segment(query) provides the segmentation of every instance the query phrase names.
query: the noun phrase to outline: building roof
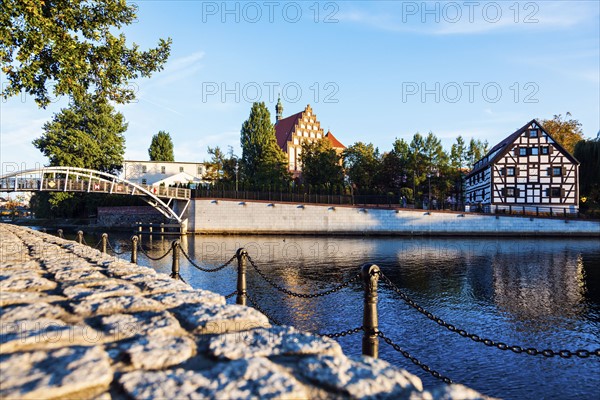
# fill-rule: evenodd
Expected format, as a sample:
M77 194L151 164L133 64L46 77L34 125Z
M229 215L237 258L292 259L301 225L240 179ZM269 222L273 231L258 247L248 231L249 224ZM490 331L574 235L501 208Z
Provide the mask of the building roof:
M159 186L164 183L166 187L173 184L182 183L202 183L203 181L185 172L181 172L176 174L169 176L159 181L155 182L150 185L155 186Z
M346 148L329 130L325 136L327 138L328 138L331 144L331 145L334 149L337 148L345 149Z
M511 144L515 142L518 137L520 136L533 124L537 125L541 131L551 139L554 146L573 162L579 164L579 162L555 140L551 136L536 119L532 119L532 120L505 138L489 150L484 157L483 157L475 163L476 167L471 170L467 176L468 177L473 174L479 172L506 154L511 148Z
M297 122L302 116L304 111L302 111L293 115L282 119L278 121L275 125L275 133L278 145L283 151L287 151L287 143L290 139L295 126Z

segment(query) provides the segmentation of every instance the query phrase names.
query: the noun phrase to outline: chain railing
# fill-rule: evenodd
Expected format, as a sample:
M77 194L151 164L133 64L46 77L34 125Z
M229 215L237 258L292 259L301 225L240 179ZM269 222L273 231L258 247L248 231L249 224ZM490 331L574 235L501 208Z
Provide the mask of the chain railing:
M557 350L547 349L541 350L531 347L527 348L517 345L509 345L503 342L496 341L488 338L483 338L478 335L469 332L445 321L441 318L433 314L422 307L404 293L388 277L381 273L378 273L387 286L400 296L400 298L417 311L446 329L463 337L468 338L475 342L484 344L489 347L494 347L504 351L509 350L518 354L525 354L534 356L539 355L550 358L556 356L563 358L570 358L574 356L581 358L587 358L593 355L600 357L600 348L592 351L581 349L573 351L571 350Z
M381 331L377 331L376 333L378 337L382 338L385 342L391 346L394 350L398 352L404 357L410 360L414 364L418 366L424 371L430 374L434 377L442 381L447 384L451 384L454 382L449 378L444 376L435 370L432 369L428 366L412 355L407 351L403 349L391 339L383 334Z
M274 288L279 291L293 297L302 298L313 298L326 296L337 292L347 287L360 279L360 274L357 274L350 279L343 283L331 289L321 292L310 294L294 292L280 285L275 282L264 273L256 264L248 254L246 257L255 271L268 283Z
M535 356L540 355L549 358L557 356L563 358L577 357L583 359L594 356L600 358L600 349L590 350L581 349L575 350L557 350L547 349L541 350L531 347L525 348L518 345L510 345L474 334L447 322L422 307L407 295L375 265L367 264L362 266L360 272L343 283L325 291L313 293L299 293L286 288L273 280L262 270L243 248L238 249L235 255L223 264L214 268L208 268L198 265L180 245L178 240L173 241L171 247L160 257L151 257L138 241L138 237L134 235L131 239L132 243L132 262L137 262L137 252L138 248L149 260L160 261L172 253L172 270L171 277L185 282L179 273L179 257L180 251L191 265L202 272L213 273L218 272L229 266L237 259L237 290L225 296L226 300L236 296L236 304L246 305L246 300L276 325L281 325L280 321L260 306L255 297L248 293L246 283L247 261L258 275L276 290L292 297L308 299L330 295L338 292L361 280L364 293L362 323L360 327L333 333L315 333L318 335L333 338L338 338L363 332L362 343L362 354L377 358L379 351L379 338L420 368L434 377L449 384L452 380L431 368L402 348L392 339L379 330L377 305L378 301L378 282L380 278L391 291L398 295L404 302L432 321L452 332L476 342L505 351L509 350L515 353ZM107 245L114 251L105 233L96 248L101 244L105 253ZM79 243L84 243L83 232L79 231L76 238ZM57 233L62 237L62 230Z

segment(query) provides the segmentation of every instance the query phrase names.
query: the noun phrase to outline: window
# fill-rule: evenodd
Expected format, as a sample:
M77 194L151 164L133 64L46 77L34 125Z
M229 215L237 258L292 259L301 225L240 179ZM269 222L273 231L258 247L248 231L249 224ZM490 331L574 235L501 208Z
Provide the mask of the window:
M562 194L562 189L559 187L554 187L546 189L546 195L547 197L560 198Z
M197 175L202 175L203 173L202 165L201 167L200 164L197 168Z
M538 155L539 153L539 148L537 147L533 147L531 148L530 149L531 153L529 154L534 155Z
M143 165L142 168L142 173L147 173L147 166Z
M562 176L562 168L560 167L552 167L551 172L552 176Z
M179 172L184 172L184 167L179 167Z
M161 174L166 174L166 168L165 166L161 166Z
M505 193L506 197L516 197L516 189L513 187L508 187L506 188L505 189Z
M520 147L519 150L519 156L527 156L527 148L525 147Z
M515 168L513 167L508 167L506 170L506 175L509 176L515 176Z
M537 137L538 135L538 130L536 129L530 129L529 132L529 136L532 137Z
M545 155L549 154L549 148L548 146L544 146L542 147L541 148L541 154Z
M147 184L147 180L146 179L142 179L141 183L145 185Z

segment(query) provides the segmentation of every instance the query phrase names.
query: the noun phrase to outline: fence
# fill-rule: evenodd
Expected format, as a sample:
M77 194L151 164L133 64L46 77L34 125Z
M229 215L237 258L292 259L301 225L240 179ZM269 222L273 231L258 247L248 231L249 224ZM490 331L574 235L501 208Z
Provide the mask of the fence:
M499 350L532 356L569 358L576 357L582 359L593 357L600 357L600 348L593 350L580 349L576 350L539 349L506 343L488 338L484 338L445 321L422 307L407 295L383 273L377 265L371 264L362 265L357 273L350 279L330 289L315 293L301 293L292 291L278 284L265 273L254 261L245 249L241 248L225 263L214 268L206 268L198 264L182 249L178 240L172 241L170 248L160 257L152 257L147 254L139 242L138 236L131 237L131 263L137 263L138 248L150 260L160 260L172 254L171 278L184 281L180 274L180 254L182 254L193 267L205 273L217 273L237 261L237 275L236 290L224 297L229 298L236 296L236 304L245 305L250 302L252 306L268 317L275 325L282 325L276 318L264 310L248 290L246 276L250 265L255 272L274 289L292 297L309 299L331 295L360 282L363 290L363 302L362 325L336 333L318 333L319 335L335 338L356 334L362 331L362 355L378 358L380 339L424 371L444 382L450 384L452 380L433 369L405 350L391 338L379 329L378 304L378 285L380 281L395 293L399 299L440 326L457 335ZM105 232L95 247L106 253L109 248L118 255L126 252L115 252L108 240L108 236ZM77 241L82 244L86 244L82 231L77 231ZM58 234L62 237L62 230L58 230Z

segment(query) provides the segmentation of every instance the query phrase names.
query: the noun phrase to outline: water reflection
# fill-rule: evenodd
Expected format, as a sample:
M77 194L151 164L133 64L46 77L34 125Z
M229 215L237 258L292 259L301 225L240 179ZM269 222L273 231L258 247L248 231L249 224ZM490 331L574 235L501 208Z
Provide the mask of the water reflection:
M541 349L597 349L600 345L600 240L461 238L355 238L220 236L190 236L182 238L182 247L193 259L207 267L213 267L228 261L238 248L244 247L259 267L279 284L296 292L311 293L329 289L355 276L363 263L375 263L398 286L419 304L449 322L481 336L508 343ZM406 305L388 288L380 284L379 306L381 330L410 352L447 376L492 396L513 399L568 398L596 398L600 380L600 362L596 359L545 359L491 349L447 331ZM274 290L250 268L248 275L248 289L264 309L283 322L314 332L336 332L360 326L362 311L362 288L356 284L330 296L307 299L292 298ZM181 274L192 286L226 294L235 290L236 271L233 266L213 275L197 271L182 256ZM420 376L427 386L438 383L382 342L381 357ZM151 241L146 236L142 242L150 255L156 257L168 250L172 238L162 239L155 236ZM339 339L346 353L360 355L360 335ZM140 263L152 266L162 272L170 272L170 257L154 263L140 253ZM130 239L110 234L116 249L127 248Z

